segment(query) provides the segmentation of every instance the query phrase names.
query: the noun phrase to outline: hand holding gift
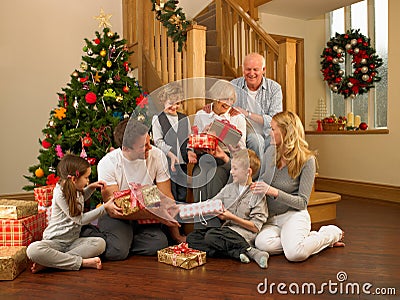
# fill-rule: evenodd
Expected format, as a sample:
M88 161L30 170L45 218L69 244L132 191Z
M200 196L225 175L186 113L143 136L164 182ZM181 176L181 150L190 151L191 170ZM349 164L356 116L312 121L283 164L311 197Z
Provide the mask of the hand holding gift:
M169 198L161 193L159 193L160 201L160 205L157 207L149 207L145 209L157 217L160 221L162 223L168 226L180 226L180 224L176 221L175 217L179 212L179 208L175 201Z

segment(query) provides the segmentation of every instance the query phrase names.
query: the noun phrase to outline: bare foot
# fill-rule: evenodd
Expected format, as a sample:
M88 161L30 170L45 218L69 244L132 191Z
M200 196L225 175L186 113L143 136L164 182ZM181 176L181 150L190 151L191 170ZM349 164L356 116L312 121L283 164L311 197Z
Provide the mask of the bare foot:
M340 240L334 243L333 243L332 247L344 247L345 245L344 241L343 243L344 235L344 231L342 231L342 234Z
M92 257L94 258L90 258L84 259L82 260L82 264L81 266L85 268L94 268L99 270L102 269L102 263L100 258L98 257Z
M37 273L41 271L42 270L46 269L46 267L36 263L33 263L32 267L31 268L31 272L33 273Z

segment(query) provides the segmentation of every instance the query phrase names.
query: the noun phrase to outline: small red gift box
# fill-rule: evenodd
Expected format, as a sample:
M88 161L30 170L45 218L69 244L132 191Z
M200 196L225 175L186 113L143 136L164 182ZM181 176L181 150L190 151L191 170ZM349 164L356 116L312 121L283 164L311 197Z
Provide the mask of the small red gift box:
M0 246L27 246L34 241L41 240L42 238L43 232L46 226L46 213L43 211L39 211L38 214L34 215L24 218L16 220L10 219L6 219L0 220Z
M55 185L46 185L48 186L43 186L35 188L34 189L34 195L35 199L38 203L39 206L50 206L52 205L53 191L55 187Z
M218 142L216 137L212 135L210 135L206 133L201 133L199 134L192 134L189 136L188 145L189 148L198 149L208 149L215 150Z
M218 139L226 145L229 145L236 146L239 142L242 136L242 133L233 125L228 121L226 120L214 120L210 127L208 131L209 134L215 134Z

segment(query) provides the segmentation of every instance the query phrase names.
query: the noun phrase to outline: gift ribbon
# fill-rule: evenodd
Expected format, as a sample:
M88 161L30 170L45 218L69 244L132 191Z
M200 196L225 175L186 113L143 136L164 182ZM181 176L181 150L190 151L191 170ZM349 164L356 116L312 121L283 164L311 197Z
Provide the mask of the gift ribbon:
M215 120L219 122L224 126L221 132L218 137L219 139L223 140L226 136L229 131L229 129L232 129L237 131L241 134L242 134L240 130L239 130L227 120L223 119L224 120Z

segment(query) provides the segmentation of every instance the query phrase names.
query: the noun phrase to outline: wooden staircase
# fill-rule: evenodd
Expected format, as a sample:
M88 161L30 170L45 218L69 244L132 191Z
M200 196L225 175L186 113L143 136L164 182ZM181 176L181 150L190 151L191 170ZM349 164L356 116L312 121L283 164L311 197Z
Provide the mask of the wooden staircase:
M223 73L223 65L221 61L221 49L218 45L218 39L217 41L218 34L216 26L216 7L215 3L212 3L202 11L194 20L198 25L201 25L207 28L206 33L206 45L205 68L205 73L206 77L211 77L228 80L229 81L236 77L235 74L229 74L227 75Z

